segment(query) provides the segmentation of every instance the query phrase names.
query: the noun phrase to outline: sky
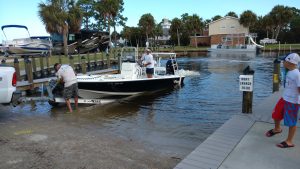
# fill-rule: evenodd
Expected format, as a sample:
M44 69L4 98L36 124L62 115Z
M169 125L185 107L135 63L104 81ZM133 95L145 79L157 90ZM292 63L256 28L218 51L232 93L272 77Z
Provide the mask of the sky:
M251 10L259 16L263 16L270 12L273 7L277 5L281 5L293 7L300 9L300 0L225 0L153 0L124 0L124 7L123 16L128 18L126 25L129 26L137 26L139 19L143 14L150 13L154 16L156 23L159 23L163 18L167 18L171 20L176 17L180 18L182 14L187 13L190 15L196 14L205 20L206 19L211 19L213 16L218 15L224 16L230 11L232 11L239 15L246 10ZM31 36L39 36L50 35L46 32L45 27L38 15L38 3L43 2L47 0L0 0L0 4L1 8L0 13L0 26L12 24L24 25L27 26ZM4 29L6 35L8 39L25 37L28 36L26 30L18 29L14 30L10 29ZM6 39L1 29L0 38L0 43ZM122 28L118 28L119 32Z

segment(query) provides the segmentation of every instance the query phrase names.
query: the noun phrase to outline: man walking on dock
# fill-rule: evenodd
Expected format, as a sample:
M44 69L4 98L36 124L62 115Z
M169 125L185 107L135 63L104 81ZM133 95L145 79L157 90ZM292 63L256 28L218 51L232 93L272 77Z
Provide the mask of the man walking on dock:
M77 110L78 106L78 89L77 78L74 71L72 67L68 65L62 65L58 63L55 63L54 68L55 71L58 78L58 82L60 82L64 83L64 88L63 95L70 113L71 111L72 113L72 108L70 102L70 98L74 97L75 107Z
M300 73L298 68L298 64L300 60L299 54L295 53L291 53L285 57L283 63L284 67L288 70L286 76L283 94L281 99L277 103L272 113L272 117L275 123L275 128L268 131L266 134L267 137L271 137L282 132L280 124L280 120L284 119L284 125L289 127L288 136L286 140L276 145L281 148L285 148L294 147L293 140L297 128L296 123L297 125L297 116L299 108L300 100Z

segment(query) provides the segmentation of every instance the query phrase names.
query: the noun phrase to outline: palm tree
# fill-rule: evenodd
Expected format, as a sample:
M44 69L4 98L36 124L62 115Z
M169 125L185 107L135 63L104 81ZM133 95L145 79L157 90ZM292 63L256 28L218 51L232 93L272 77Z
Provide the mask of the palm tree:
M211 18L213 19L210 20L215 21L222 18L222 16L218 15L215 16Z
M191 32L193 33L195 39L196 47L196 48L198 47L196 34L200 32L203 29L202 18L201 18L196 14L191 15L193 16L188 16L185 24L186 24L187 29Z
M238 16L235 12L231 11L229 12L224 16L229 16L233 17L238 18Z
M275 31L275 37L273 38L277 39L280 31L282 31L280 30L290 22L293 16L293 11L288 7L283 6L281 5L277 5L272 9L270 13L270 17L271 17L273 22L276 26Z
M154 30L155 26L155 21L153 16L149 13L142 15L140 19L138 24L144 32L145 32L147 41L149 42L149 34Z
M274 28L274 24L270 15L268 14L269 15L265 15L262 19L262 24L265 29L266 29L267 33L267 38L269 38L269 31L273 32L272 33L272 40L275 36Z
M117 17L120 11L119 11L121 7L121 4L123 4L123 0L99 0L95 2L95 7L96 15L98 15L97 19L102 19L109 33L109 44L111 48L111 38L110 27L113 26L115 18Z
M94 15L93 9L94 1L92 0L78 0L77 3L77 5L81 8L83 16L83 21L84 29L89 30L90 28L90 21L91 19Z
M256 23L257 19L257 15L253 12L251 10L247 10L243 12L240 16L240 21L239 19L240 24L241 24L246 27L249 27L249 30L251 30L252 26Z
M47 2L45 3L40 3L39 6L39 16L44 24L45 24L46 30L47 32L52 33L56 33L61 34L63 35L64 53L67 57L68 54L67 45L67 36L69 31L74 32L76 32L80 30L81 23L82 19L82 15L81 11L79 7L75 5L74 1L64 0L47 0Z
M170 32L173 33L171 32L176 32L177 40L177 45L180 46L180 34L179 32L182 27L182 23L180 19L178 18L174 18L171 23Z

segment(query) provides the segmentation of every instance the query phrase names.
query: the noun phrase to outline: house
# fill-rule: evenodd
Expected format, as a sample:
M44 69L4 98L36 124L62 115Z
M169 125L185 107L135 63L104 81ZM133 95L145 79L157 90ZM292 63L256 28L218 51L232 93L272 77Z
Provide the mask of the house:
M162 36L157 36L156 39L157 43L162 44L166 44L167 42L168 41L169 41L171 36L170 35L169 31L171 26L171 21L169 19L165 18L164 18L160 24L162 28Z
M249 33L249 27L245 27L239 23L239 19L235 17L227 16L209 23L209 28L210 44L213 45L222 44L232 46L243 44L245 44L246 37Z

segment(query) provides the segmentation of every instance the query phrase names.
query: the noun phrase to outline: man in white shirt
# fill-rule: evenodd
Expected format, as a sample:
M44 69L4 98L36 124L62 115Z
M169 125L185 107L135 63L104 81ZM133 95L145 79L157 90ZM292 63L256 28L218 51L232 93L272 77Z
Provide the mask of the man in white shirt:
M274 129L267 131L266 136L271 137L282 132L281 125L280 127L280 122L283 118L284 122L284 125L289 127L289 131L286 140L282 141L281 143L277 144L278 147L283 148L287 148L294 147L293 140L297 127L297 117L299 108L300 100L300 73L298 68L298 64L300 61L300 56L296 53L292 53L288 55L284 58L283 66L288 70L286 75L285 86L281 99L277 103L272 113L272 117L275 123Z
M66 101L67 106L70 112L72 112L72 108L70 102L70 98L74 97L75 104L76 110L78 107L78 91L77 78L74 71L72 67L68 65L62 65L58 63L57 62L54 66L54 69L56 72L57 77L59 82L64 82L64 89L63 94L64 98Z
M146 49L146 55L143 56L142 59L143 60L142 63L146 68L146 73L148 78L152 78L154 73L154 65L155 61L154 61L152 53L151 55L151 51L150 49Z

